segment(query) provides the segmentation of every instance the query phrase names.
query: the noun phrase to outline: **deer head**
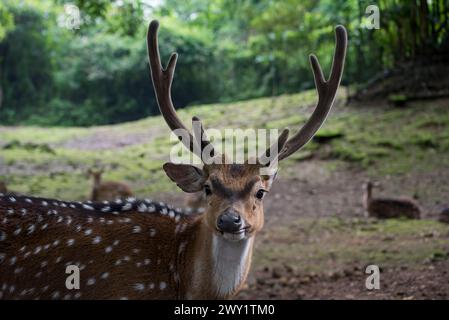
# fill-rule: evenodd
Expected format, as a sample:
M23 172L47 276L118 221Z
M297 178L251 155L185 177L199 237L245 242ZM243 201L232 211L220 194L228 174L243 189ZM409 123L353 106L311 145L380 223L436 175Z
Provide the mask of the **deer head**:
M96 187L97 186L100 184L102 175L103 175L104 171L104 169L99 169L89 168L87 172L87 177L92 177L93 179L93 183Z
M227 239L238 241L252 236L263 227L263 198L269 191L276 174L275 172L268 175L261 174L261 168L269 166L277 160L283 160L304 146L314 135L324 122L333 104L342 75L347 43L347 34L343 26L337 26L336 31L336 46L331 73L329 79L325 79L318 60L314 55L309 56L318 95L318 102L314 111L309 119L301 129L288 140L289 130L284 128L276 143L266 150L265 155L270 157L268 162L256 161L252 165L248 160L245 164L226 163L226 156L217 153L207 138L200 120L196 116L192 119L194 124L199 124L193 136L177 115L171 97L171 89L177 58L177 53L172 54L165 69L161 66L157 35L159 25L157 21L152 21L149 27L147 42L152 79L160 111L169 127L189 150L201 158L205 164L200 168L186 164L166 163L163 167L168 177L184 191L190 193L201 191L205 193L207 205L205 219L210 231ZM210 158L223 160L211 163Z

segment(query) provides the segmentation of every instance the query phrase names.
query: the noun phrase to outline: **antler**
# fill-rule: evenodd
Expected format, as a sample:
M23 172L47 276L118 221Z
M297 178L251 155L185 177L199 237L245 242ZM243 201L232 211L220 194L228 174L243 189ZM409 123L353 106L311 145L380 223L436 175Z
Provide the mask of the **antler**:
M278 143L280 152L278 156L278 160L285 159L305 145L315 134L324 122L333 104L342 75L346 52L347 42L347 34L346 29L340 25L335 28L336 38L336 47L334 55L331 73L329 80L325 80L321 67L316 56L312 54L310 57L310 61L319 98L317 105L313 113L305 125L293 136L285 144L283 149L280 143Z
M157 20L153 20L149 26L147 37L147 41L149 60L153 85L156 95L158 105L161 113L170 129L176 133L177 133L178 139L192 152L197 155L202 159L202 151L209 143L204 135L201 123L199 119L196 117L192 120L200 122L201 131L201 135L195 135L196 141L190 132L179 118L174 107L171 96L171 86L178 55L176 53L172 53L165 69L162 67L160 58L157 33L158 33L159 23ZM181 129L187 136L183 136L178 129ZM211 153L213 155L213 149Z

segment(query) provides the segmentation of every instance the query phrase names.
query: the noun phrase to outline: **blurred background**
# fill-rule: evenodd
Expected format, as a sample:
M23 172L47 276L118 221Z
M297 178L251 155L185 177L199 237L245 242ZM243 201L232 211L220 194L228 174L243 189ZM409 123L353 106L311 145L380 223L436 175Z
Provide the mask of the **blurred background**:
M186 198L169 180L161 169L173 145L169 140L169 129L159 115L152 87L147 60L146 33L149 21L157 18L160 23L159 42L163 62L173 50L180 53L171 94L182 118L187 124L193 115L199 116L208 128L299 128L313 109L317 98L308 59L310 52L317 55L325 73L329 72L335 42L333 28L340 23L348 29L349 46L342 84L331 115L316 137L301 151L282 163L279 177L266 201L266 226L257 242L253 272L240 298L400 298L449 298L449 215L449 0L287 0L283 1L263 0L112 0L3 0L0 4L0 190L71 200L89 200L102 181L112 181L125 194L160 199L178 206L190 205L201 207L201 199ZM375 184L372 196L390 199L405 196L420 207L420 220L394 216L379 220L373 213L367 217L366 184L369 180ZM380 265L382 271L381 290L369 291L365 288L365 267L370 264Z

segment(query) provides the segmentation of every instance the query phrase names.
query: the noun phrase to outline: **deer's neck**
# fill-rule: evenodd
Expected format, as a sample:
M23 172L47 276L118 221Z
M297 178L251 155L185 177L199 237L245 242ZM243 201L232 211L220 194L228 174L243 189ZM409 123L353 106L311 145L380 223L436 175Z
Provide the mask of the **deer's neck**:
M91 200L94 201L98 201L98 196L100 183L100 179L94 177L92 185Z
M254 237L235 242L227 240L213 232L202 222L199 227L199 236L195 239L194 252L197 253L192 256L191 284L186 292L187 298L194 298L204 297L205 293L210 298L224 299L236 293L242 286L246 280L250 268Z
M364 195L364 199L363 200L365 209L368 208L370 201L371 203L372 195L372 186L368 184L366 187Z

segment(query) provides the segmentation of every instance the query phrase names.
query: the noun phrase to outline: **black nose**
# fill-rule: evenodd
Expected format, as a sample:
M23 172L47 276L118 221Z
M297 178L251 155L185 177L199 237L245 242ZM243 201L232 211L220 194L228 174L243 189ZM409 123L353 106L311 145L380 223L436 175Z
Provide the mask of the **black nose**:
M238 231L242 228L242 220L240 216L237 212L233 211L226 211L218 217L217 222L217 226L220 231L230 233L234 233Z

